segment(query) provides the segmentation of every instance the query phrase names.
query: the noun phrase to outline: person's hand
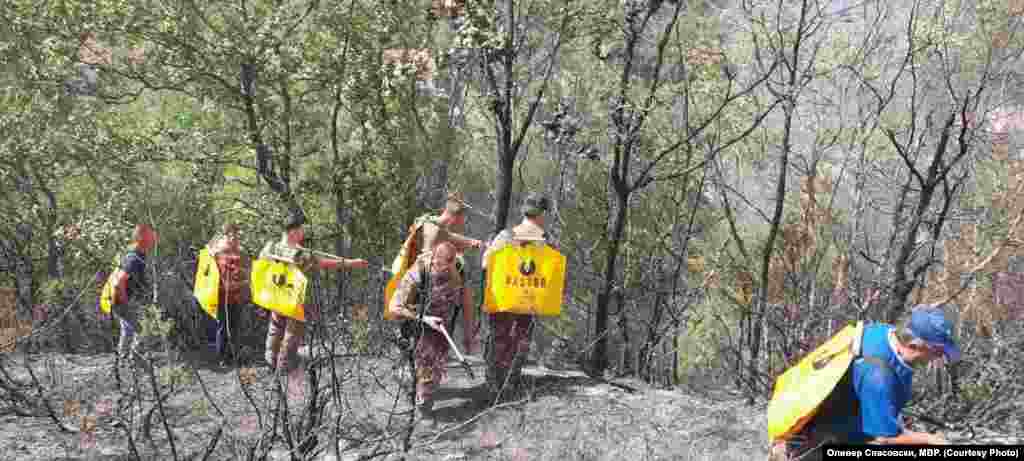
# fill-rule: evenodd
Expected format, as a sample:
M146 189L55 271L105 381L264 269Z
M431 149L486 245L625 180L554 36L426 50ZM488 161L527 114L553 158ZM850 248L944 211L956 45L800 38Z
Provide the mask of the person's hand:
M481 240L473 239L469 241L469 246L473 248L477 248L478 249L483 247L483 243Z
M441 332L443 328L443 320L441 317L435 316L426 315L422 317L422 321L435 331Z
M949 442L943 437L937 434L928 434L927 444L932 445L949 445Z
M369 262L364 259L352 259L348 261L348 267L354 269L364 269L369 266Z

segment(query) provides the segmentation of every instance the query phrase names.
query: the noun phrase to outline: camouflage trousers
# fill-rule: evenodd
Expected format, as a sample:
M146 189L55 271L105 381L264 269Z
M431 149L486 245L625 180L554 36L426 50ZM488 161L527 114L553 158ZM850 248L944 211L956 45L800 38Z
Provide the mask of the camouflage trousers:
M207 340L210 351L216 354L220 358L225 358L234 353L239 344L239 331L241 310L239 304L227 304L221 303L218 307L218 319L207 319Z
M447 375L447 363L449 355L449 346L447 341L441 333L426 328L417 340L414 355L416 374L416 404L430 404L433 400L434 392Z
M416 341L413 356L416 373L416 404L428 410L433 406L434 392L446 376L449 351L449 345L446 338L439 332L429 328L424 324L415 321L407 325ZM457 293L446 285L434 286L436 296L432 296L433 301L426 314L448 319L452 311L452 306L444 300L454 300Z
M268 332L265 349L265 361L273 368L278 368L288 372L290 361L296 358L297 352L303 341L305 329L305 323L273 312L268 325Z
M503 384L507 373L511 372L514 380L518 375L519 370L529 354L531 338L535 317L530 315L526 315L506 313L489 314L493 337L490 354L488 358L490 374L489 378L502 381L492 383L498 385Z

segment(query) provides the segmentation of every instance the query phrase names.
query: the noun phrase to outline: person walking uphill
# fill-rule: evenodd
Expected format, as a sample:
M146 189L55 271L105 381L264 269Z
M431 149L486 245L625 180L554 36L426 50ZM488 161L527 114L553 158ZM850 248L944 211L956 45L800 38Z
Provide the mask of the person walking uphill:
M208 333L209 346L223 364L236 358L239 337L240 307L244 302L243 297L247 292L248 278L242 269L242 254L238 225L231 223L227 223L223 226L221 234L209 242L207 249L214 258L220 277L217 319L210 322L211 327Z
M299 248L305 237L303 226L306 222L302 215L297 214L292 216L285 222L283 238L278 242L267 242L260 254L260 259L292 260L305 273L318 269L339 270L343 268L354 269L364 269L368 267L368 261L361 259L338 259L318 257L303 251ZM289 371L289 361L295 357L305 332L305 323L273 312L269 321L265 353L265 358L270 367Z
M874 444L897 445L913 444L928 445L944 445L947 441L935 434L911 431L902 424L901 410L910 402L914 368L944 358L950 362L959 361L961 353L952 336L953 326L938 305L919 305L914 308L902 327L879 323L869 325L864 328L861 357L854 361L849 372L850 385L844 387L853 391L840 392L841 383L814 417L795 437L774 444L768 459L772 461L805 460L821 460L823 444Z
M112 275L114 292L111 306L111 313L119 322L121 331L117 351L119 358L128 358L130 354L137 353L138 345L139 311L152 294L150 283L146 275L146 256L155 245L159 236L149 225L139 224L134 227L131 249L122 259L119 266Z
M446 374L446 364L449 352L449 344L441 331L445 322L457 307L468 310L464 293L465 288L457 273L456 264L457 249L451 242L441 242L434 249L427 272L417 266L405 273L388 307L390 313L396 317L406 319L403 328L415 341L413 356L416 373L416 405L421 418L431 421L434 401L434 392ZM420 317L418 309L425 309ZM422 325L414 324L422 318Z
M440 215L432 215L428 214L418 217L410 228L408 241L403 245L403 251L392 265L392 274L401 273L403 260L407 258L406 252L413 252L415 259L413 263L419 266L420 270L426 270L431 253L439 244L447 242L452 244L456 250L456 271L454 275L460 279L459 283L464 287L464 295L467 299L466 305L471 304L468 300L472 299L472 292L465 282L465 266L462 256L466 248L479 248L483 246L482 241L464 236L466 218L465 213L468 206L459 193L450 193L447 198L445 206ZM464 335L463 345L468 354L473 348L473 339L476 335L474 311L470 309L461 309L463 321ZM455 327L450 324L448 328Z
M514 386L519 385L521 367L529 353L531 337L536 316L503 312L488 315L492 331L492 338L487 345L487 380L493 391L497 392L507 382ZM490 254L509 244L528 245L542 245L546 243L547 235L544 229L545 215L550 206L548 199L542 195L534 193L527 196L521 207L524 217L521 223L511 229L507 229L498 234L483 254L483 269L487 269L487 260Z

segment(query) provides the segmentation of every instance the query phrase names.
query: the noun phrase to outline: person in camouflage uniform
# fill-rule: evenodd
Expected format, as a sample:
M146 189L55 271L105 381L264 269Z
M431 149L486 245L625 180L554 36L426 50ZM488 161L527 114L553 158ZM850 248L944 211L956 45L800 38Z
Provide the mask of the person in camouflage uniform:
M217 319L211 321L208 331L208 342L212 350L223 363L234 358L238 344L240 316L240 307L245 302L244 297L247 292L248 278L242 268L242 253L238 225L226 222L222 229L222 233L209 242L206 249L214 259L220 275L218 312Z
M292 261L306 274L317 269L339 270L344 268L353 269L364 269L368 267L368 261L361 259L346 259L321 258L299 249L304 239L304 217L300 214L294 214L285 222L283 238L278 242L267 242L260 254L260 259L268 259ZM289 361L294 358L302 342L305 331L305 323L273 312L268 327L265 354L265 358L270 367L289 371Z
M497 392L507 382L514 386L519 384L521 367L529 352L532 332L535 322L535 315L504 313L488 314L491 330L491 338L488 342L485 353L487 362L487 380L493 391ZM521 210L524 216L523 221L515 227L503 231L497 235L483 254L483 267L486 271L487 258L494 252L509 244L526 245L545 245L547 236L544 227L544 219L550 205L546 197L539 194L529 194L524 201Z
M416 374L415 392L417 409L424 420L431 420L433 415L434 392L445 376L450 344L441 332L445 322L457 306L467 311L469 307L464 296L465 288L457 273L456 264L456 247L450 242L442 242L434 248L426 278L420 266L415 266L404 275L387 309L397 318L406 319L402 329L409 333L415 342L413 357ZM425 309L420 317L419 309Z
M448 242L454 246L457 251L455 276L460 279L457 283L464 286L465 306L471 305L472 292L465 282L465 263L462 255L467 248L482 248L482 241L464 236L467 204L459 193L453 193L448 195L445 207L440 215L424 215L417 218L412 227L411 234L415 235L416 241L415 247L419 249L416 262L422 270L426 267L432 251L441 243ZM476 332L475 311L467 308L461 310L463 322L463 346L466 353L472 353L475 343Z

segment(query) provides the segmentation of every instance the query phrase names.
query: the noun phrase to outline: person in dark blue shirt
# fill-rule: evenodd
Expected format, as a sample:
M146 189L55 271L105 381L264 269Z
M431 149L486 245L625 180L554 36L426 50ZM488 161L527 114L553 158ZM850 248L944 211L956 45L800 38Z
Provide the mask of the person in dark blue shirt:
M911 399L914 368L942 358L950 362L959 361L961 353L953 338L953 326L938 305L918 305L913 309L909 318L902 327L881 323L864 326L861 356L854 361L850 370L812 420L799 435L786 443L784 448L778 445L773 450L770 460L800 459L807 460L821 459L820 447L827 443L943 445L947 442L937 434L911 431L903 425L902 411Z
M140 224L135 227L133 234L133 240L130 251L122 258L121 263L114 275L115 284L114 289L114 297L111 309L112 314L118 319L121 329L120 338L117 351L120 357L125 358L131 353L137 352L138 341L136 335L139 326L138 319L139 310L151 294L150 285L145 273L146 265L146 255L155 245L158 237L156 231L146 224Z

